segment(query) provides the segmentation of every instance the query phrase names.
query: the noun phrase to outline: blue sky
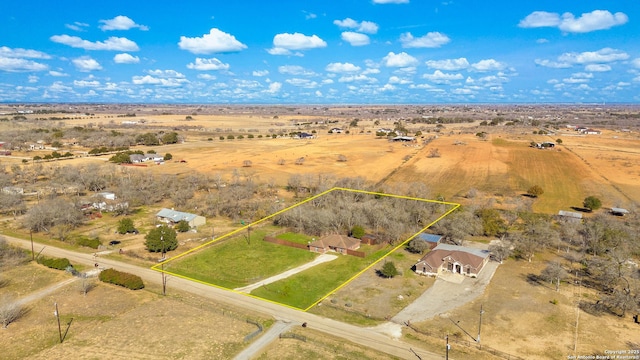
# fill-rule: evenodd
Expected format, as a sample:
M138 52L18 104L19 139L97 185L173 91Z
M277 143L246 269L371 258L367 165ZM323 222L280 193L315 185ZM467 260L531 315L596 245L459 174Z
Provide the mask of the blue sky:
M371 0L275 1L137 1L8 1L0 3L0 102L246 103L349 104L442 103L640 103L640 6L632 0L572 1Z

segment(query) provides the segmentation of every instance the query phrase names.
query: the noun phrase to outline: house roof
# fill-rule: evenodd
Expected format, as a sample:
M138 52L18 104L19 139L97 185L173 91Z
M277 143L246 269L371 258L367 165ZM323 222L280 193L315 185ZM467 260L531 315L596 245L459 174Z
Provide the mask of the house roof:
M196 218L199 215L177 211L170 209L163 208L155 215L158 217L170 219L173 222L178 222L182 220L189 222Z
M621 214L627 214L630 212L626 209L622 208L611 208L611 212Z
M574 212L561 210L558 213L558 215L568 217L579 219L582 219L583 217L581 213Z
M440 244L424 256L419 262L427 265L432 269L436 269L442 265L447 257L448 257L466 266L469 265L478 270L482 265L483 261L489 256L489 251L453 245L445 244Z
M354 238L343 235L333 234L320 239L313 242L308 246L313 247L326 248L330 247L347 249L359 244L361 240Z
M442 236L433 234L422 233L418 235L418 238L427 242L436 243L437 243L441 240Z

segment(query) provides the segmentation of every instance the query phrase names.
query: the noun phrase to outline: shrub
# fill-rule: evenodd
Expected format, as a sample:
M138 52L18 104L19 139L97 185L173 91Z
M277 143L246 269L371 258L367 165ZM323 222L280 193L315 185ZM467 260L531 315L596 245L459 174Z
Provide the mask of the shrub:
M138 290L144 288L144 284L142 280L139 276L128 273L118 271L110 268L102 271L99 275L99 280L103 282L112 284L124 287L133 290Z
M534 185L527 190L527 194L532 197L538 197L544 193L544 192L543 188L538 185Z
M594 196L590 196L586 198L585 198L583 202L583 206L588 209L592 211L601 208L602 204L600 199Z
M185 220L180 220L175 226L175 230L176 230L179 232L186 232L190 230L190 227L189 223Z
M66 270L67 268L72 266L70 262L67 258L53 258L39 257L37 260L38 263L53 269L62 270Z
M360 239L365 235L365 231L363 227L359 225L355 225L351 230L351 236L355 238Z
M131 218L124 218L120 220L119 221L117 227L117 232L120 234L125 234L129 232L132 232L135 228L133 221Z
M101 244L100 240L96 238L95 239L91 239L86 237L81 237L75 240L76 245L97 249Z

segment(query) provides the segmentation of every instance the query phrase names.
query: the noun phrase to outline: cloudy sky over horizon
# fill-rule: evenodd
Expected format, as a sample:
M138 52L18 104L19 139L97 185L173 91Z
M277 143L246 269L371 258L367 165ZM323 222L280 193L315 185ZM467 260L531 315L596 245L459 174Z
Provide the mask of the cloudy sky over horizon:
M543 0L534 2L450 0L422 0L234 1L135 2L117 0L95 4L66 0L54 2L40 0L24 2L8 1L0 3L0 102L120 102L143 103L308 103L317 104L426 103L639 103L640 99L640 6L628 0L564 2Z

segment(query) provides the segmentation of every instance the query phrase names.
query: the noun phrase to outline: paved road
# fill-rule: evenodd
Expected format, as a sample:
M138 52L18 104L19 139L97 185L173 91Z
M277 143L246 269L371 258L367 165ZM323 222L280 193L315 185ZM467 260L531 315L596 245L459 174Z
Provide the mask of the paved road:
M418 357L409 349L412 348L421 359L442 359L442 355L423 350L371 328L364 328L321 317L284 306L250 297L237 292L229 291L176 277L170 277L168 284L168 292L173 288L188 292L232 306L240 307L294 323L308 323L308 327L334 336L343 338L354 343L380 351L400 358L414 360ZM110 259L101 258L97 261L101 267L114 269L138 275L146 282L161 284L161 274L153 270ZM50 246L46 246L42 253L50 257L66 257L73 263L84 264L92 267L96 261L91 254L80 253ZM4 235L8 242L27 249L32 248L29 241Z

